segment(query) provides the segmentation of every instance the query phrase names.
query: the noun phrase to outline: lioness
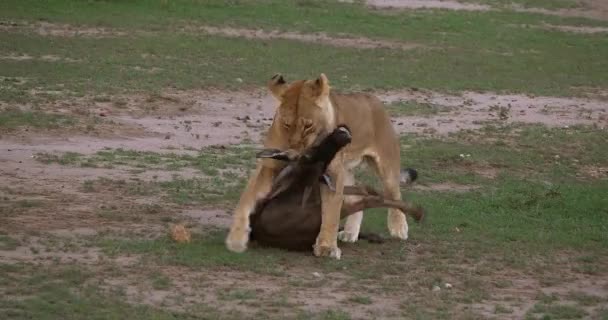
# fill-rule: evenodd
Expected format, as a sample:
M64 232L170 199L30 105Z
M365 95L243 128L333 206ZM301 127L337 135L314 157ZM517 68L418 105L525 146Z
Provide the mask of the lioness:
M329 165L328 172L335 184L335 193L325 185L321 187L322 210L322 225L314 247L314 255L319 256L329 256L339 259L341 254L337 242L341 208L343 201L343 186L355 184L352 170L364 160L372 167L382 180L385 198L393 200L401 200L400 185L400 148L398 139L382 102L374 96L367 94L342 94L331 92L328 79L323 73L315 80L299 80L288 84L281 75L277 74L268 83L269 90L279 102L273 121L264 142L264 147L283 150L290 149L297 153L311 145L319 135L324 135L335 129L338 123L346 124L352 131L352 142L339 153ZM273 178L284 164L273 159L263 159L258 161L257 167L241 196L233 216L233 222L226 240L227 247L232 251L241 252L246 250L250 230L249 217L257 200L265 197L270 190ZM388 228L391 236L405 240L408 236L408 225L404 214L397 209L391 208L388 213ZM340 241L353 242L358 239L363 212L357 212L347 218L344 229L339 235Z

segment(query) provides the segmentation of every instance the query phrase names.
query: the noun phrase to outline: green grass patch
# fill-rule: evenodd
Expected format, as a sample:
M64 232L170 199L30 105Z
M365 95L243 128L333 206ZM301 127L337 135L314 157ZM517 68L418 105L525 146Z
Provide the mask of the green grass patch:
M218 298L221 300L251 300L256 299L256 292L252 290L242 289L235 289L231 290L223 291L218 292Z
M280 251L268 249L249 250L242 254L234 253L227 250L224 243L225 233L215 231L204 235L198 234L193 234L191 243L179 244L164 236L152 240L136 239L101 239L98 244L108 255L129 253L144 254L149 257L156 263L181 265L195 268L208 267L230 267L242 270L274 274L278 272L276 265L280 258Z
M249 1L236 3L185 1L135 1L127 3L107 3L55 0L51 1L5 1L0 6L5 19L44 20L82 24L86 27L109 26L140 30L123 37L96 38L76 37L50 37L27 33L7 32L0 34L0 42L7 44L0 49L2 55L27 54L34 57L52 55L81 61L1 60L0 67L8 78L28 78L26 83L4 87L0 92L0 99L6 101L35 99L45 92L61 92L59 96L141 91L155 92L166 87L186 89L214 86L229 88L264 84L277 70L287 75L288 79L309 78L325 71L335 89L344 89L420 87L443 91L480 90L522 92L553 95L568 95L580 93L579 87L607 87L608 81L604 75L608 72L608 39L597 35L572 34L520 26L526 24L598 24L582 20L503 12L412 11L391 15L379 14L359 6L329 2L314 6L303 6L293 2L273 1ZM200 32L181 33L174 30L184 25L210 24L225 25L228 20L235 26L269 29L296 30L304 32L349 33L368 37L420 43L432 47L408 51L384 49L365 50L357 48L342 48L285 40L261 41L208 36ZM51 95L45 99L56 99Z
M99 151L92 155L84 155L72 152L67 152L62 154L40 153L35 156L37 160L44 163L56 163L64 165L73 165L85 167L99 167L112 168L116 166L127 166L142 169L171 170L178 170L184 168L194 168L209 176L221 175L224 170L244 170L251 169L254 162L254 148L249 145L239 145L226 147L210 147L202 149L198 154L159 153L120 149L107 149ZM231 173L225 172L229 178Z
M370 305L374 302L373 301L370 297L358 295L359 296L354 296L348 299L347 301L350 302L357 304Z
M419 116L426 117L436 115L442 112L448 112L451 108L443 106L427 103L419 103L411 101L400 101L388 105L386 107L389 113L394 116Z
M106 292L97 287L87 284L87 280L91 278L90 274L76 267L64 267L52 265L35 267L28 265L13 266L3 264L0 268L0 280L3 285L3 297L0 301L0 318L5 319L90 319L150 319L165 320L188 319L242 319L242 315L228 314L223 314L212 308L207 307L183 311L166 311L153 307L126 303L127 298L124 292L117 290Z
M579 307L570 305L548 305L539 303L534 306L527 314L527 319L536 319L531 314L539 314L541 319L581 319L587 316L587 312Z
M87 156L72 152L60 154L40 153L35 156L37 160L44 163L57 163L63 165L112 168L116 166L128 166L140 169L171 170L177 170L187 168L197 169L204 174L199 177L189 178L182 178L177 175L167 181L115 180L102 178L95 180L88 180L83 183L82 190L89 193L97 192L104 189L117 190L125 194L143 196L151 195L163 192L167 194L169 200L179 204L194 204L217 205L229 204L237 201L251 170L255 164L255 149L249 145L240 145L225 147L212 147L206 148L194 155L184 154L145 152L119 149L111 150L102 150L93 155ZM113 214L112 210L105 210L103 214Z
M44 129L55 129L67 126L72 126L76 124L76 120L72 117L64 115L54 114L37 111L25 111L9 109L7 110L0 111L0 128L11 129L22 127L30 127Z
M0 233L0 250L14 250L20 246L21 242L17 239L8 235Z
M163 274L159 272L154 272L150 277L150 279L152 283L152 287L157 290L166 290L170 288L172 284L171 278L170 278Z
M426 183L453 182L465 184L488 185L494 183L494 179L503 176L513 176L551 183L563 183L582 179L579 170L582 166L596 166L600 167L608 165L608 150L596 146L608 144L608 133L604 130L581 126L566 128L547 128L541 125L512 125L503 127L488 126L480 131L463 131L443 139L424 138L413 135L402 135L402 167L413 167L420 171L421 181Z

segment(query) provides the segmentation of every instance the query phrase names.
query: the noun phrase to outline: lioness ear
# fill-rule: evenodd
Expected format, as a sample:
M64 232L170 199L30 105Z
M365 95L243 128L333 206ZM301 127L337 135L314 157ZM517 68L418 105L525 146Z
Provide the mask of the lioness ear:
M268 83L268 87L273 96L279 100L281 100L282 95L288 87L287 83L281 74L275 74L269 81Z
M328 79L324 73L321 73L319 77L314 81L313 86L313 91L316 96L320 98L320 97L324 97L329 95L330 88Z

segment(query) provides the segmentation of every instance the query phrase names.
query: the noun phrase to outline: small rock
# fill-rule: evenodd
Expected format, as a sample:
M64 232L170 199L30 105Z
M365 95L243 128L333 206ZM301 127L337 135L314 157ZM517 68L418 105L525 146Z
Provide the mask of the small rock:
M432 288L433 293L434 292L437 292L441 290L441 289L438 285L434 285Z
M240 78L236 78L236 80L235 78L236 82L241 83L244 81Z
M322 276L321 274L317 272L313 272L312 275L317 278L321 278Z
M168 134L163 138L166 140L170 139L171 138L170 134Z
M453 287L452 284L448 283L445 283L444 287L447 289L451 289Z

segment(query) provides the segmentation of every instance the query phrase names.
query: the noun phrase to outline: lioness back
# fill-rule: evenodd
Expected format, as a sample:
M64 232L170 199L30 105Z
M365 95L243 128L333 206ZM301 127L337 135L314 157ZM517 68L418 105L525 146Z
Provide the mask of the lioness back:
M352 143L344 149L346 157L351 159L371 153L377 154L380 149L384 155L390 157L394 157L399 155L399 145L397 136L391 123L390 118L382 102L376 97L370 94L360 93L352 93L344 94L333 91L330 95L330 99L336 111L336 123L345 123L352 131Z

